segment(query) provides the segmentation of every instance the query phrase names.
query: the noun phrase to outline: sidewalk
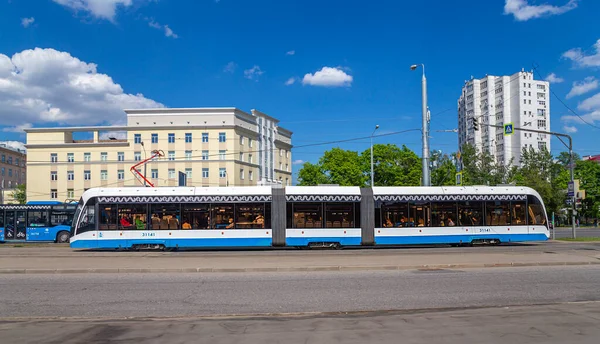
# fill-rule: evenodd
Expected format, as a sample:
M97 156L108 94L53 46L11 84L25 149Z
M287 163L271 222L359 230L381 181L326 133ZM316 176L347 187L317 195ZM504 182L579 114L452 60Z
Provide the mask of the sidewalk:
M171 253L153 252L98 252L49 249L46 255L43 250L31 248L1 250L0 261L0 273L148 273L169 272L271 272L310 271L348 271L469 268L535 266L586 265L600 264L600 251L572 250L560 252L545 252L542 246L540 250L519 252L519 249L503 252L496 252L492 249L467 252L453 252L449 250L443 252L415 254L419 251L391 250L292 251L178 252Z

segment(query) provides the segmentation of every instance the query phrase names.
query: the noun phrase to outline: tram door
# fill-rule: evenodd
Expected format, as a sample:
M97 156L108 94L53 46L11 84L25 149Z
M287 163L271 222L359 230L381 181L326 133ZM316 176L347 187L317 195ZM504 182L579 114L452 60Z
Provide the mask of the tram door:
M26 218L25 211L19 210L6 210L5 215L4 234L5 240L26 240Z

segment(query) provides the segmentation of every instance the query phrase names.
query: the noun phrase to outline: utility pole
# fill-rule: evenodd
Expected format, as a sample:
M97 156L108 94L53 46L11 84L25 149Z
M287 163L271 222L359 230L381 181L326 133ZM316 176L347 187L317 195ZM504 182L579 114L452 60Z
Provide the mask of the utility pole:
M379 125L376 125L374 130L370 137L370 155L371 161L370 165L371 169L370 173L371 181L371 187L375 186L374 185L374 167L373 148L373 136L375 133L375 132L379 127Z
M572 139L570 135L565 134L556 132L546 131L531 129L518 128L513 126L513 130L520 131L536 133L551 135L555 136L567 147L569 151L570 161L569 165L570 173L570 182L574 184L574 169L573 152ZM572 238L576 240L575 212L576 214L575 203L575 194L572 195L574 196L570 196L571 202L571 207L572 213L571 217L572 221ZM505 129L504 126L501 126L489 124L483 124L491 127ZM562 139L564 138L568 139L568 144Z
M422 66L422 178L422 182L423 186L431 186L429 160L429 117L427 101L427 82L425 74L425 68L423 63L418 65L413 65L409 68L414 71L418 66Z

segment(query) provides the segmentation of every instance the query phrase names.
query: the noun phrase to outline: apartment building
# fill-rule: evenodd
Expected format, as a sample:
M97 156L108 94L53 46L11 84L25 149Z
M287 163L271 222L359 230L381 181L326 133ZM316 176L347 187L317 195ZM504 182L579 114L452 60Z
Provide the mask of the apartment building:
M6 144L0 143L0 204L5 203L10 203L14 202L12 195L15 189L18 185L26 182L26 164L27 156L24 150L15 149L8 146Z
M26 129L28 155L27 167L31 170L27 182L28 200L65 199L78 199L86 189L94 187L119 187L144 185L130 170L136 164L152 156L153 151L160 151L163 156L137 168L154 186L178 186L179 172L185 173L188 186L244 186L278 184L292 185L291 131L278 126L278 120L254 109L249 113L236 108L125 109L128 123L124 126L67 127Z
M496 160L507 166L510 162L517 167L520 163L521 153L523 148L545 149L550 150L550 135L517 131L511 135L505 136L502 128L491 127L488 125L502 126L511 122L517 128L533 129L545 131L550 131L550 86L547 81L535 80L533 72L522 71L509 76L486 76L481 79L472 79L465 82L458 103L458 134L459 148L468 143L475 146L478 151L486 151L492 154Z

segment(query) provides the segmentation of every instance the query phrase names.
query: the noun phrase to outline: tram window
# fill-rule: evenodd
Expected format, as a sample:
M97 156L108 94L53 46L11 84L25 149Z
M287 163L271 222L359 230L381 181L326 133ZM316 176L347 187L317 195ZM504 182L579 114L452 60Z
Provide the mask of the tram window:
M52 209L50 212L50 225L54 226L61 225L65 225L69 226L72 224L73 218L73 213L71 212L66 211L62 210L56 210Z
M534 196L528 195L528 205L529 225L546 225L546 216L542 204L538 198Z
M208 204L184 204L182 207L183 216L182 225L182 229L209 229L210 217L210 209Z
M476 201L463 201L457 203L458 207L458 225L463 226L481 226L483 223L483 206L482 202Z
M234 229L236 225L234 215L234 208L233 204L215 204L212 208L212 218L211 227L217 229Z
M93 200L84 206L81 214L76 234L80 234L88 231L92 231L96 229L95 224L95 201Z
M118 228L122 230L131 230L138 229L143 230L147 228L147 205L143 204L117 204L118 216L117 215L118 222Z
M293 228L323 228L323 224L322 203L293 203Z
M457 207L455 202L431 202L432 226L437 227L456 226L457 220Z
M512 217L511 223L514 225L525 225L527 224L526 207L526 202L524 201L512 201L511 204L511 219Z
M180 204L176 203L177 204L153 204L150 206L151 220L151 228L154 230L176 230L180 228Z
M241 204L235 204L235 213L236 215L235 228L242 229L256 229L265 228L265 224L264 203L253 203Z
M271 204L272 203L268 202L264 204L265 209L264 212L264 228L271 228Z
M116 205L107 205L99 204L99 218L98 222L99 222L98 226L99 230L117 230L118 226L117 207Z
M286 205L286 228L292 228L293 210L293 205L291 202L287 202Z
M411 224L414 226L422 227L426 227L430 226L430 202L410 202L409 205L409 225Z
M45 210L29 210L28 212L27 225L29 227L43 227L48 226L47 211Z
M4 210L0 210L0 228L4 228Z
M354 203L325 203L325 214L326 228L354 228Z
M511 220L509 211L510 207L510 202L506 201L491 201L486 203L486 225L491 226L501 226L510 225L510 220Z
M392 203L382 204L382 227L405 227L414 226L414 218L412 222L409 219L408 207L408 203L404 202L398 203Z

